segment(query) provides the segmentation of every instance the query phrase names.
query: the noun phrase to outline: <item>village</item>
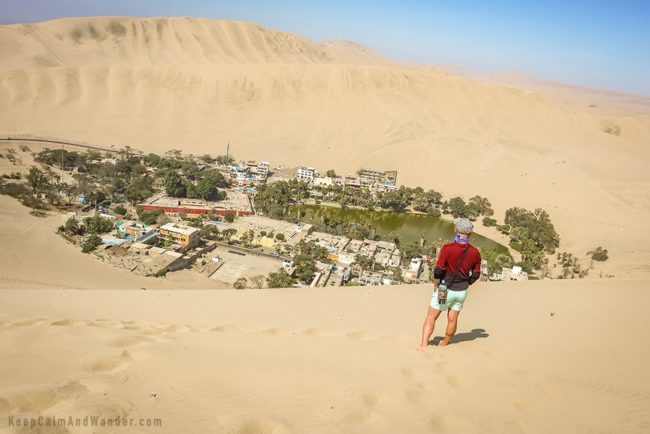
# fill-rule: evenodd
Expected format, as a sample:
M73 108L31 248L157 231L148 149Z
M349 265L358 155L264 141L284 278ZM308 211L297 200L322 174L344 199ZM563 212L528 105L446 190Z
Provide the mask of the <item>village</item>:
M281 166L271 170L269 162L243 161L236 164L230 157L200 164L198 169L217 171L223 178L222 196L216 200L168 196L169 189L161 185L153 195L138 203L112 202L108 199L96 200L91 205L90 198L82 194L77 197L81 210L69 212L69 224L73 229L60 228L59 233L68 240L83 246L88 231L80 230L89 219L100 219L105 223L110 221L110 229L94 236L97 241L86 250L106 262L139 275L163 277L166 273L188 268L206 277L239 289L288 286L318 287L352 285L389 285L430 282L431 265L436 261L437 249L416 256L403 254L398 243L372 238L358 239L316 231L311 224L287 221L269 217L255 207L255 196L260 186L281 182L298 182L311 192L310 196L318 198L323 187L336 186L375 193L398 190L397 172L362 169L355 175L340 177L331 172L323 176L313 167L290 169ZM528 275L518 267L504 267L502 274L491 275L491 280L525 280ZM117 164L117 160L108 158L90 163ZM487 261L483 261L483 281L488 279Z

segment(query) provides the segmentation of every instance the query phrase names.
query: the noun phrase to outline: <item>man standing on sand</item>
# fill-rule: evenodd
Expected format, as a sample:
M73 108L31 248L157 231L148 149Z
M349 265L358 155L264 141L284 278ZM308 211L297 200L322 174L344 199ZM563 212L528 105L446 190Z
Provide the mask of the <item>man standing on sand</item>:
M469 244L469 238L473 230L473 224L467 219L459 219L455 226L456 232L455 241L443 246L434 270L434 290L429 308L424 322L420 350L424 350L428 346L430 338L433 332L436 320L442 311L448 310L448 321L445 336L438 346L444 346L450 343L456 332L459 315L467 296L469 286L479 279L481 272L481 257L477 248ZM439 293L438 288L442 282L448 288L445 302L439 299Z

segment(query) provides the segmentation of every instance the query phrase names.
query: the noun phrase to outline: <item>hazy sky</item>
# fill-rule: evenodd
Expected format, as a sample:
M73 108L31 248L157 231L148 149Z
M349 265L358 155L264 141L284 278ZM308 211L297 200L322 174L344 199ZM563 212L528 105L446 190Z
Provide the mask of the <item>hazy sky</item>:
M4 23L31 22L70 16L121 15L146 17L157 16L183 16L249 20L270 28L297 33L316 41L331 39L345 39L358 42L388 57L398 60L427 64L455 65L478 71L493 72L517 71L540 78L650 95L650 0L631 1L571 0L526 1L484 0L319 1L303 0L266 1L174 0L0 0L0 21Z

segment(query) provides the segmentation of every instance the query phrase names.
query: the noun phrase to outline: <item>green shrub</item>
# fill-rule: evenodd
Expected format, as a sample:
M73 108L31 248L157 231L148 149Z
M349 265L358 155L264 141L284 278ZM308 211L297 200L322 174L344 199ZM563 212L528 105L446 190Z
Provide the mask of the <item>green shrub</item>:
M94 234L93 234L88 237L81 243L82 251L82 252L87 253L88 253L95 250L102 243L101 239L98 235Z
M587 253L590 255L592 260L599 261L599 262L606 261L608 258L608 250L601 247L599 247L594 250Z
M482 220L482 222L485 226L490 227L496 226L497 224L497 220L490 217L484 217Z
M93 234L98 234L110 232L114 228L114 224L111 220L98 216L92 216L84 219L84 225L86 229L86 232Z

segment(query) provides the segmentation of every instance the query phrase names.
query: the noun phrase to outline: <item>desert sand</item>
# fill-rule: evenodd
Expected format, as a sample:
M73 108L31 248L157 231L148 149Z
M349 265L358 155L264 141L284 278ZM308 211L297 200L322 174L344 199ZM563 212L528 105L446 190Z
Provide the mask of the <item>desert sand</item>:
M547 209L562 236L561 249L582 256L599 245L609 249L611 259L594 272L624 276L648 276L650 255L650 229L644 225L629 226L629 222L650 222L650 172L646 167L650 157L650 99L552 84L541 86L510 79L506 85L454 75L442 69L397 64L355 44L338 41L315 43L300 36L267 29L252 23L185 18L143 19L108 17L58 20L44 23L0 26L0 134L38 134L82 140L92 144L162 152L177 148L189 153L224 153L228 140L237 158L270 160L272 164L313 165L323 171L332 167L345 174L362 166L399 171L398 181L407 185L438 189L447 196L479 194L490 198L500 219L509 206ZM457 168L461 163L471 175L458 179Z
M356 432L461 433L645 433L650 429L650 374L647 369L650 302L650 286L647 281L580 281L476 284L462 314L456 343L444 348L431 346L424 352L416 351L422 319L431 291L427 286L226 291L0 290L0 342L3 349L3 368L0 372L0 409L4 415L79 417L95 414L103 417L160 418L163 426L113 429L75 427L57 431L9 431L4 417L1 432L18 432L305 433ZM610 307L626 305L625 317Z

